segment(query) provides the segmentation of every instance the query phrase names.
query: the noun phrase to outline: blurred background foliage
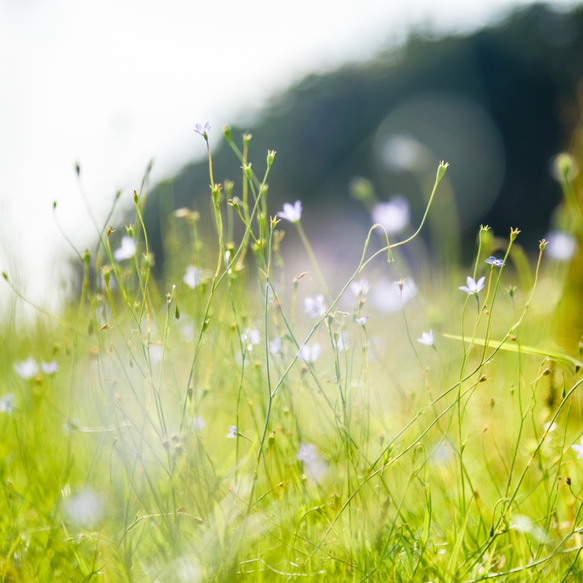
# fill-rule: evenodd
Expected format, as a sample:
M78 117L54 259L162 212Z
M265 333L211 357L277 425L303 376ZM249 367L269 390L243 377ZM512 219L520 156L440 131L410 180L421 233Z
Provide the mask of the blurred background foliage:
M583 8L558 13L549 5L540 4L518 9L497 25L470 35L441 38L413 35L397 50L381 52L368 64L347 66L327 75L310 76L275 99L264 113L244 127L232 127L234 140L247 131L253 135L249 159L254 161L254 171L261 177L265 168L258 166L270 148L278 151L269 182L270 212L275 213L284 201L303 200L305 226L317 244L340 232L353 235L361 242L372 222L365 206L350 195L352 182L359 176L369 180L379 201L402 193L411 203L413 225L420 219L438 160L446 159L450 164L448 193L443 194L435 209L442 232L459 234L466 244L462 248L466 259L472 255L478 225L490 224L497 233L506 234L510 226L522 228L521 243L534 251L553 221L553 213L561 198L561 188L550 172L554 155L568 149L580 119L578 97L583 70ZM158 270L164 265L163 236L173 209L186 206L208 217L210 206L208 167L206 160L187 165L178 175L152 188L144 214ZM234 195L240 196L240 176L219 127L211 128L215 181L235 180ZM347 236L346 246L334 244L336 259L357 257L361 250ZM444 253L459 249L459 245L444 242ZM202 232L213 223L202 220Z

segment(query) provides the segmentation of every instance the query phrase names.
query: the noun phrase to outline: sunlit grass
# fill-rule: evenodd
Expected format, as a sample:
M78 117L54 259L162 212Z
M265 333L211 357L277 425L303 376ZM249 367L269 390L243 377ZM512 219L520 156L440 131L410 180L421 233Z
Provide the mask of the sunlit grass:
M431 263L419 237L448 165L440 163L424 218L407 233L403 206L382 205L387 227L375 224L363 244L362 258L343 282L330 275L336 267L320 263L301 224L301 203L290 204L279 211L268 206L267 179L277 156L268 151L264 177L257 177L248 159L248 134L239 150L226 127L225 135L242 168L240 183L214 183L208 124L196 127L208 146L215 243L202 242L198 228L204 210L178 210L166 244L173 250L162 278L152 276L154 262L141 212L147 192L134 193L135 215L128 227L100 228L98 252L78 254L84 279L77 298L56 315L39 310L36 322L20 323L17 306L0 330L0 481L2 485L0 574L4 581L286 581L307 578L344 581L560 581L580 578L582 472L576 445L581 435L581 356L576 346L559 346L550 315L561 307L561 295L568 273L556 259L546 260L544 240L530 264L519 244L519 229L509 229L508 238L495 238L487 226L480 229L473 266L450 265L442 271ZM295 253L303 272L288 273L282 253L284 228L297 229L302 246ZM563 176L568 205L577 205L566 170ZM573 233L581 227L574 212ZM20 303L27 299L12 287Z

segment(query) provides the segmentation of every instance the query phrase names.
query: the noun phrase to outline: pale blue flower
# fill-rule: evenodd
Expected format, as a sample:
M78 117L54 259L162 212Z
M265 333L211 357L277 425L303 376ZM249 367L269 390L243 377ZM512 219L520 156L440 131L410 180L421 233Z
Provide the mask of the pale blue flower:
M485 276L482 276L477 282L469 276L467 278L467 286L460 286L459 289L465 292L470 295L476 295L484 288Z
M41 366L43 373L48 375L53 374L55 374L58 370L58 364L55 359L53 361L49 363L41 362Z
M316 451L316 447L312 444L300 443L299 450L296 456L297 460L303 463L305 472L307 474L317 481L321 479L325 476L327 469L326 464L320 457Z
M13 393L9 393L0 397L0 413L5 413L9 414L13 412L15 408L15 401Z
M434 336L432 331L430 328L429 332L422 332L422 337L417 339L418 342L424 345L429 346L433 346L434 344Z
M204 125L197 123L195 125L195 132L206 138L211 128L210 123L207 121Z
M583 458L583 437L581 437L580 444L575 444L570 447L577 453L577 458Z
M358 318L354 318L356 323L362 325L360 326L365 326L366 323L369 317L367 314L367 316L363 316Z
M296 223L300 221L302 213L302 203L298 200L292 205L289 203L285 203L283 206L283 210L277 213L280 218L287 220L293 223Z
M501 267L504 265L504 261L493 256L490 256L489 258L485 260L486 263L491 265L494 267Z
M225 436L228 438L232 439L237 437L238 435L238 431L236 426L229 426L229 433Z

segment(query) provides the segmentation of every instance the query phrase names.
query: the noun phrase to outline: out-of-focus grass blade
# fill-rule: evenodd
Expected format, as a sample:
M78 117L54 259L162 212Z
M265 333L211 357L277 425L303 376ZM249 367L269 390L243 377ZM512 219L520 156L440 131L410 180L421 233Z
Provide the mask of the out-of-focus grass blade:
M523 345L511 341L507 338L501 341L492 339L488 341L488 346L495 350L499 349L514 352L519 352L547 357L553 360L569 363L579 368L583 368L583 362L568 355L550 350ZM471 340L474 345L485 346L487 342L482 338L475 338ZM463 341L462 336L443 333L442 336L454 340ZM465 338L467 343L469 338Z

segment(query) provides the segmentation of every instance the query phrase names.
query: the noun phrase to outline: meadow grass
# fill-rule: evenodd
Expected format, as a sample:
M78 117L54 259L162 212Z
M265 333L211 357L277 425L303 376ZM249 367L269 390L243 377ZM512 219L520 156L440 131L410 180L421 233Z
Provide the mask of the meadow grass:
M581 558L583 472L576 445L582 433L581 358L576 345L561 351L552 322L570 274L568 265L544 259L545 240L531 263L519 245L519 230L511 229L507 238L495 238L487 226L480 229L474 263L467 273L458 264L441 269L431 264L419 236L448 165L441 162L422 222L400 241L376 224L363 243L362 257L344 282L330 276L333 267L319 263L301 223L301 204L287 205L277 214L268 207L267 182L276 154L268 151L265 175L258 178L248 159L251 136L245 135L239 149L226 127L224 135L243 168L239 184L214 182L208 125L196 128L208 145L211 200L216 242L202 241L199 211L180 208L166 230L167 259L162 276L153 277L153 259L142 217L146 191L134 194L135 216L121 237L107 224L98 230L98 248L78 255L83 275L78 297L54 316L39 308L34 322L20 323L17 306L27 301L4 273L14 292L14 307L0 327L0 483L1 581L358 581L574 581L583 576ZM283 227L297 230L301 246L294 254L303 272L290 273L284 259ZM579 206L564 171L565 204Z

